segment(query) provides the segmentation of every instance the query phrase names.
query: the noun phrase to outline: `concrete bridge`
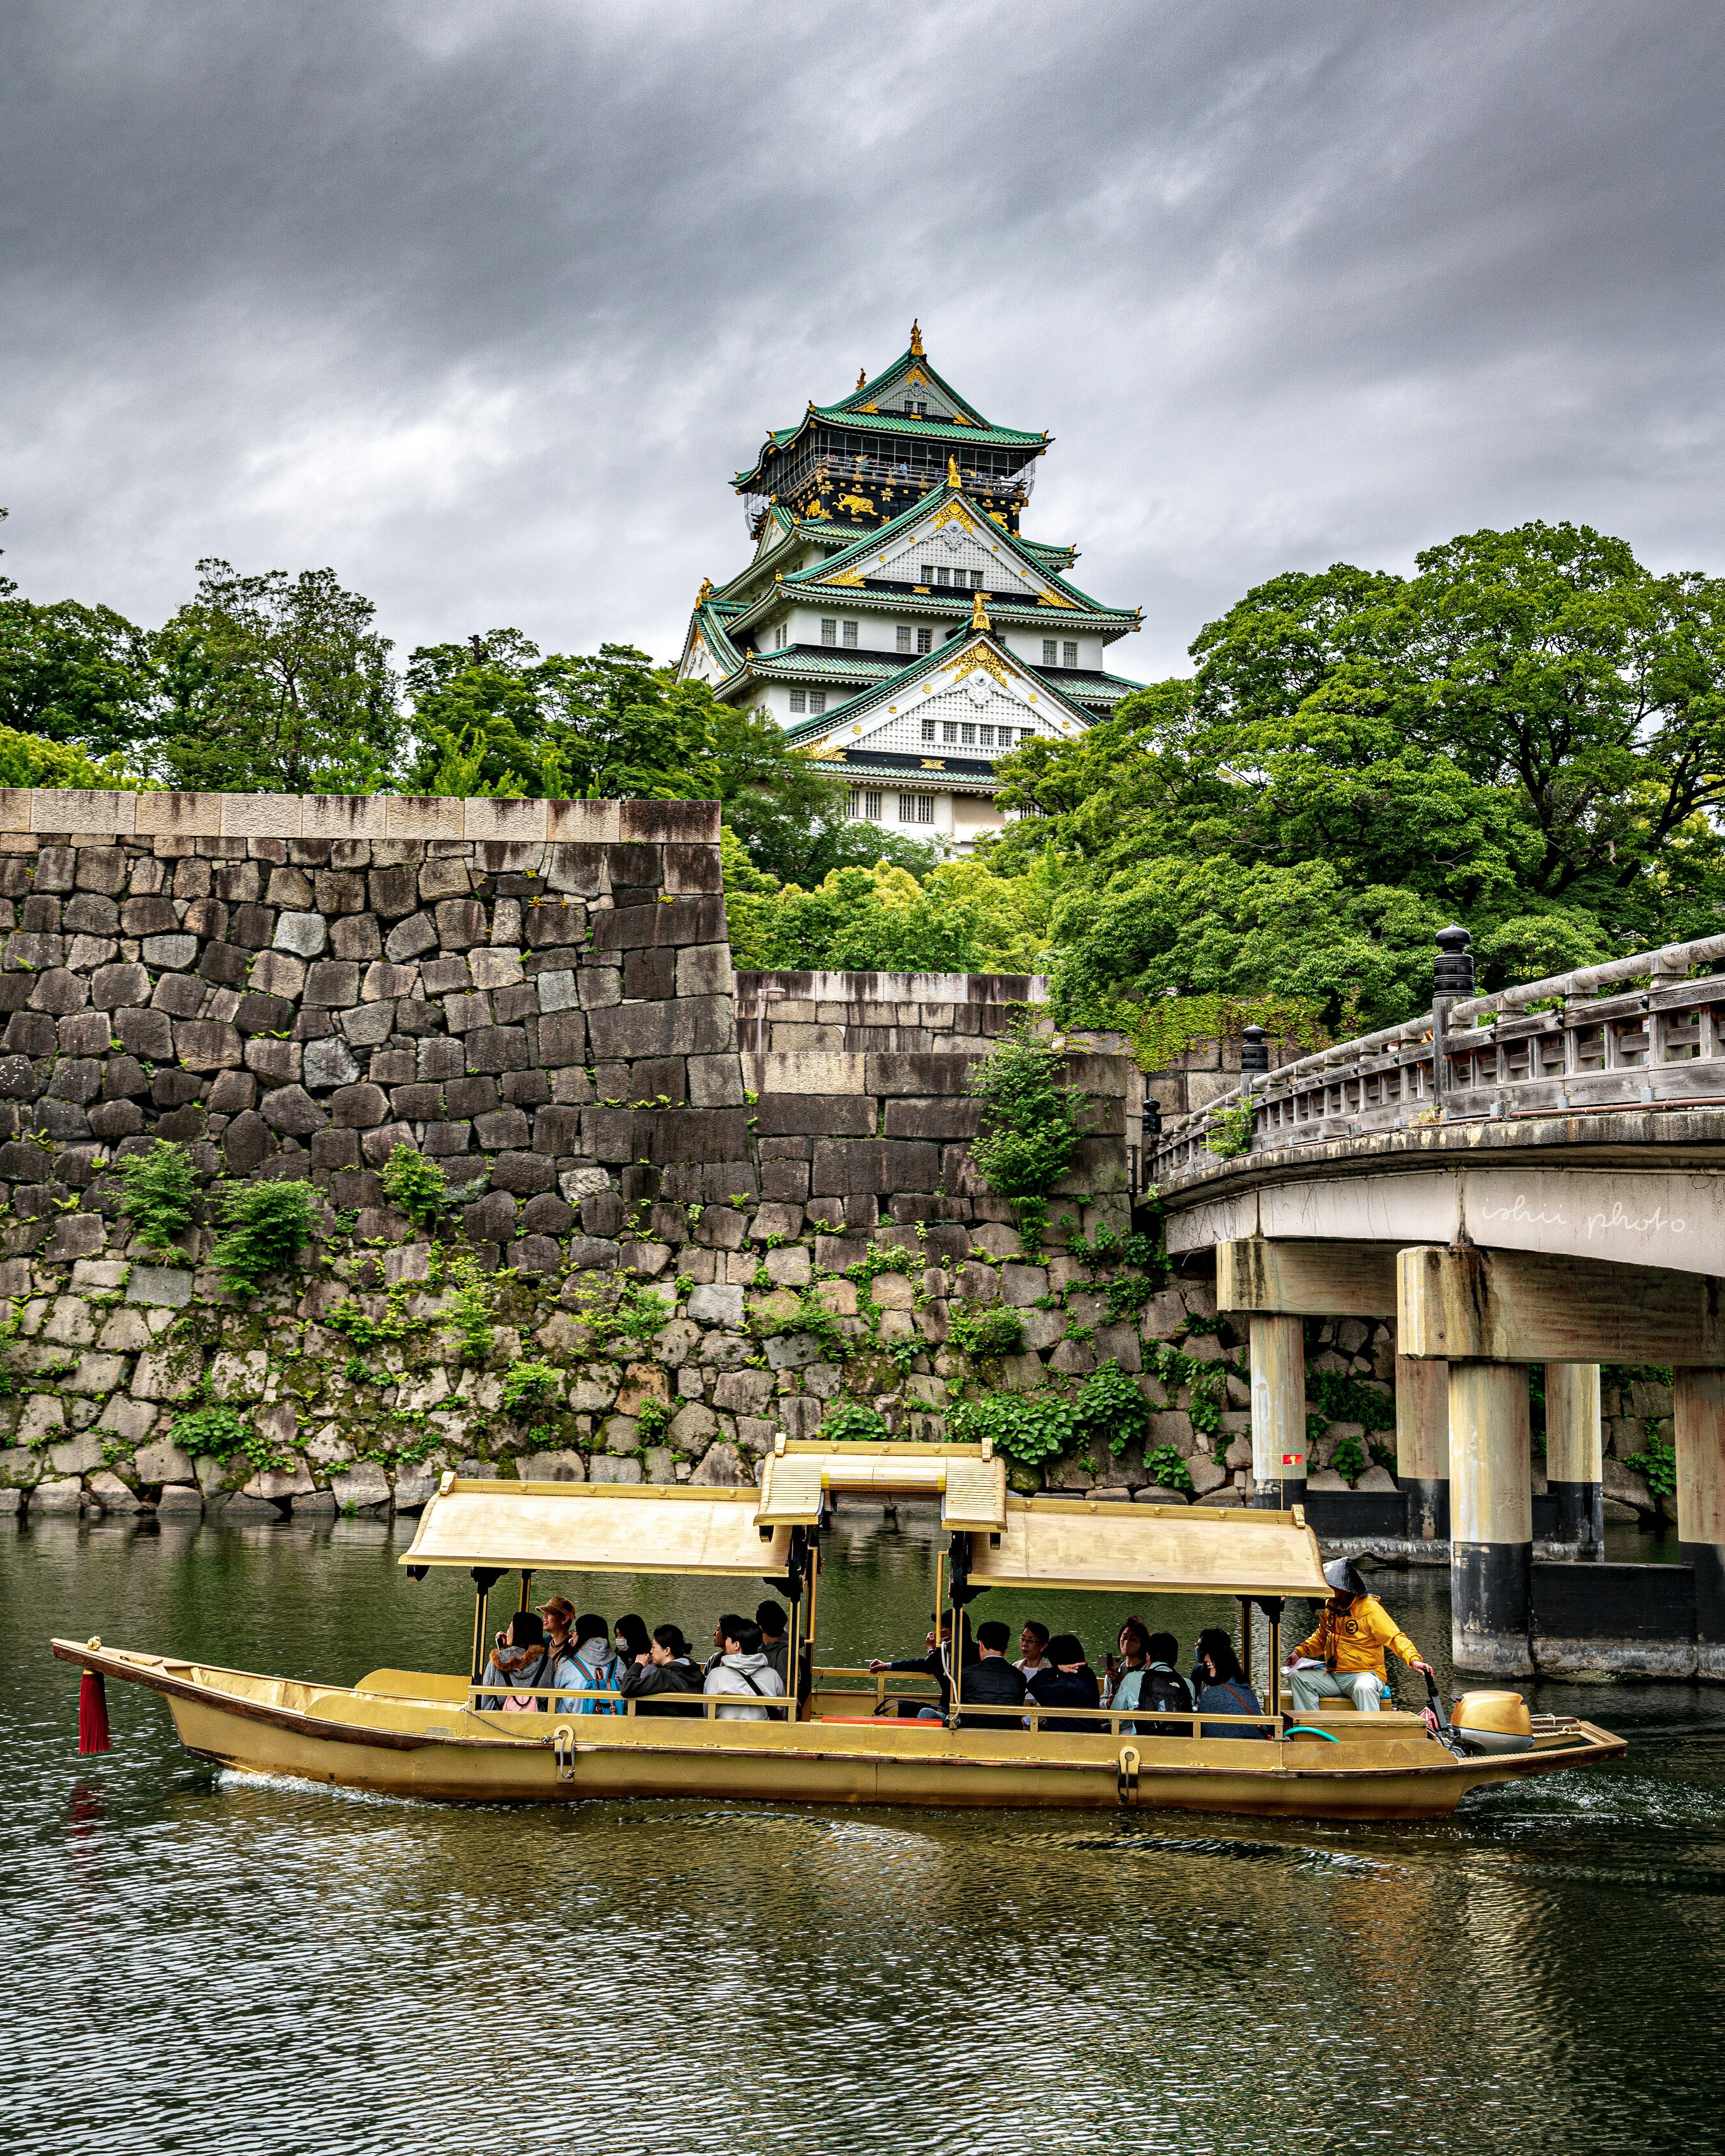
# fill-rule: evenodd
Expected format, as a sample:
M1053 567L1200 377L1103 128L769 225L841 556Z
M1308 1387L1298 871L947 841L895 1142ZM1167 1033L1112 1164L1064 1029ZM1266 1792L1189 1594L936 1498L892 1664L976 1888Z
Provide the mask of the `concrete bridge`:
M1265 1504L1301 1502L1306 1485L1304 1317L1394 1315L1397 1323L1397 1460L1418 1534L1450 1543L1455 1660L1470 1669L1526 1676L1535 1667L1528 1364L1546 1367L1548 1476L1564 1534L1599 1553L1602 1535L1599 1363L1672 1364L1680 1553L1693 1578L1693 1643L1641 1651L1624 1640L1617 1666L1725 1680L1725 972L1724 936L1476 997L1466 931L1441 933L1431 1009L1414 1020L1270 1070L1261 1034L1249 1029L1240 1086L1162 1131L1147 1110L1144 1168L1163 1204L1171 1256L1214 1252L1219 1306L1250 1326L1255 1483ZM1605 1573L1595 1573L1597 1599L1623 1603ZM1630 1622L1601 1610L1597 1629L1613 1635Z

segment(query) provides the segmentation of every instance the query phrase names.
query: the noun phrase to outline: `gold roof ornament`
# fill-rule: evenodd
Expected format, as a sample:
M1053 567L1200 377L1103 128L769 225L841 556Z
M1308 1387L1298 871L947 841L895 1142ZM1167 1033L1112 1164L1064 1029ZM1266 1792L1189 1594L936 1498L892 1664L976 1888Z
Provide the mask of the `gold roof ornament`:
M911 356L918 357L925 356L919 321L913 319L909 350Z
M985 606L983 592L979 588L973 593L973 611L970 625L973 632L986 633L991 630L992 624Z
M855 388L859 392L865 387L866 380L866 371L865 367L860 367L858 378Z
M960 489L963 483L955 455L949 454L948 462L947 484L950 488Z
M709 576L704 578L697 596L697 606L703 605L707 602L714 588L712 581Z

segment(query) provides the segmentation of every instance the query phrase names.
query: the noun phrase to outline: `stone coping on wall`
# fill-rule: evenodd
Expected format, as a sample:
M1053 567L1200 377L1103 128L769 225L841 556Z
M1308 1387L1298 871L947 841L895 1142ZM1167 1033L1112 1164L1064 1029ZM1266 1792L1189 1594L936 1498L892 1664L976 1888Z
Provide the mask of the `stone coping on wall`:
M459 798L431 796L236 793L196 792L0 788L0 834L27 833L67 837L118 837L484 841L526 843L718 843L721 809L718 802Z

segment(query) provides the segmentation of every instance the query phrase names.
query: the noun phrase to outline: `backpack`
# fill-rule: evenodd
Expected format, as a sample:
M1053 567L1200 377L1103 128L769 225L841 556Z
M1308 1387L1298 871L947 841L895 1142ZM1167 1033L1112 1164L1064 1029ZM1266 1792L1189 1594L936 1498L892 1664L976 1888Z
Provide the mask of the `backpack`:
M503 1698L498 1702L502 1711L523 1712L538 1711L542 1704L536 1697L516 1697L511 1695ZM549 1650L542 1650L538 1661L531 1676L523 1681L522 1689L536 1688L543 1681L549 1658ZM506 1681L515 1686L517 1679L511 1677Z

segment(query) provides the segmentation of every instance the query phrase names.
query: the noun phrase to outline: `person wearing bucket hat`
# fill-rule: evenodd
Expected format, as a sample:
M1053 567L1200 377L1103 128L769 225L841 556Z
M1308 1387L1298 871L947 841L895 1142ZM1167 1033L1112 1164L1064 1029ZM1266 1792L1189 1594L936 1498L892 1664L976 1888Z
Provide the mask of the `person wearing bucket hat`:
M1312 1715L1323 1697L1350 1698L1358 1712L1378 1712L1386 1681L1386 1648L1421 1674L1432 1675L1430 1666L1373 1596L1353 1562L1344 1556L1323 1567L1324 1578L1333 1592L1321 1609L1316 1630L1293 1651L1296 1665L1289 1672L1296 1714ZM1301 1660L1309 1661L1314 1666L1297 1667Z

